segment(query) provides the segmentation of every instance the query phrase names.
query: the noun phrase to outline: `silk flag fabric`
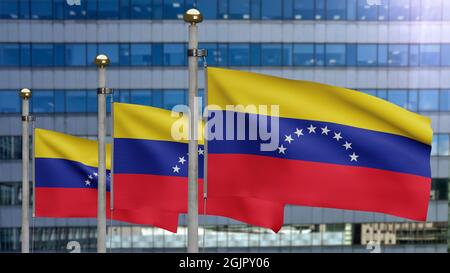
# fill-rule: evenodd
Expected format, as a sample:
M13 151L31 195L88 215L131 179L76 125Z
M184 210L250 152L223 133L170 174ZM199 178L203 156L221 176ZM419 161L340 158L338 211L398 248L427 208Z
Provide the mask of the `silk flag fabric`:
M97 218L98 154L98 142L43 129L35 129L35 208L37 217L72 218L72 217L89 218ZM150 209L130 210L119 210L115 209L112 215L114 220L160 227L173 232L177 231L178 214L164 211ZM110 146L107 145L107 218L111 216L109 208L110 174Z
M422 116L380 99L357 91L311 82L291 80L254 73L208 67L208 79L209 105L213 105L212 111L221 111L225 120L235 119L238 115L245 115L249 124L270 117L270 113L263 114L250 110L227 110L226 105L249 105L279 105L278 127L279 141L275 150L261 151L261 140L210 139L209 144L209 189L212 195L229 195L256 198L287 204L385 213L414 220L426 221L431 182L430 159L432 132L429 118ZM230 128L224 125L222 130L237 130L236 125Z
M114 103L114 203L117 208L130 209L153 208L178 213L187 213L188 179L187 180L188 162L187 128L188 122L187 116L171 115L171 111L153 107L120 103ZM232 195L215 195L218 197L207 199L206 214L227 217L254 225L265 227L278 231L283 223L283 205L255 198L243 198ZM203 213L203 161L204 151L201 139L198 151L199 163L199 214ZM175 124L179 136L174 138L171 132ZM201 133L201 122L199 128Z

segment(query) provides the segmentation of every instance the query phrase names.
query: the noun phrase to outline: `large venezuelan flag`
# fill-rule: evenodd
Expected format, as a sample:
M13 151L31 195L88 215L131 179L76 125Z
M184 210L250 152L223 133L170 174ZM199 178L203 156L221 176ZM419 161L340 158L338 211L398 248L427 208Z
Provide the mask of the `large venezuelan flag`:
M355 91L311 82L291 80L253 73L214 68L208 68L209 105L217 105L223 112L227 105L279 105L279 143L274 151L261 151L259 140L210 140L209 145L209 188L212 194L226 195L232 192L237 196L258 198L290 204L386 213L415 220L426 221L431 182L430 157L432 134L429 119L377 98ZM253 111L245 114L249 122L268 117ZM235 118L241 110L222 113L225 118Z
M114 201L116 207L124 209L155 208L180 213L186 213L188 200L187 182L188 158L187 129L188 121L187 117L171 116L171 111L153 107L119 103L114 103ZM215 195L218 197L207 199L206 213L210 215L224 216L251 224L269 228L277 232L282 226L284 213L282 204L254 198L243 198L232 195ZM199 214L203 213L203 146L199 144ZM171 135L172 126L177 122L181 139L175 140ZM202 128L198 126L201 133Z
M35 176L36 180L35 191L35 200L36 217L43 217L68 218L73 217L92 218L97 216L97 193L98 143L94 141L43 129L35 129ZM153 225L176 233L179 214L170 212L146 208L139 210L125 210L115 209L112 215L114 220L140 224ZM109 192L110 186L108 169L107 174L107 207L109 209ZM107 168L110 169L110 146L107 144ZM110 218L110 210L107 208L107 218Z

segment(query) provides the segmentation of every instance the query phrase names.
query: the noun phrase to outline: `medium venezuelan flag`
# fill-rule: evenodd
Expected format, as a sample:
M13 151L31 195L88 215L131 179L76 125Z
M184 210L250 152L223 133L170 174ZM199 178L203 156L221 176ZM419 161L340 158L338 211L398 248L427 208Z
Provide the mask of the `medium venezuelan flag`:
M360 92L311 82L291 80L253 73L208 67L208 80L209 104L220 108L225 120L245 114L249 123L269 117L252 110L226 110L226 105L279 105L279 142L274 151L260 151L260 140L210 140L209 145L209 188L212 193L221 195L233 193L237 196L258 198L287 204L379 212L416 220L426 221L431 182L430 157L432 134L429 119L377 98ZM239 129L235 124L231 131ZM223 131L231 130L224 126Z
M97 216L98 150L98 142L42 129L35 129L35 199L36 217L53 217L58 218L73 217L92 218ZM173 232L177 231L178 214L165 211L148 209L134 210L125 210L115 209L113 213L113 219L133 223L158 226ZM109 206L109 191L110 187L109 174L111 157L109 144L107 146L107 209ZM110 218L110 212L108 208L106 217Z
M114 198L115 206L122 209L153 208L179 213L187 213L188 181L187 177L188 167L188 146L187 142L188 122L187 116L171 115L171 111L153 107L119 103L114 103L114 187L115 191ZM254 198L243 198L232 195L224 195L207 199L206 213L210 215L224 216L251 224L269 228L277 232L282 227L284 213L282 204ZM199 161L199 214L203 213L203 147L201 139L198 151ZM172 135L172 125L175 125L179 134L175 139ZM202 127L200 122L199 131L201 136Z

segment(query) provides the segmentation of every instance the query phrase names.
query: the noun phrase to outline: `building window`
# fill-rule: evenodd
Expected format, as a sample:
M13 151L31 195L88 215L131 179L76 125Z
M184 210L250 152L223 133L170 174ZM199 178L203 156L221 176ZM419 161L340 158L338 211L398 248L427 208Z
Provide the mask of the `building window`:
M439 108L439 95L438 90L421 90L419 93L419 111L437 111Z
M297 66L314 66L315 62L314 53L314 45L312 44L296 44L293 49L294 61L294 65Z
M219 0L197 0L197 4L200 11L201 10L203 15L205 19L218 19L217 10L217 1Z
M250 45L248 44L230 44L229 49L230 54L229 55L230 59L229 64L231 66L249 66L250 64Z
M86 45L84 44L66 44L65 49L65 65L70 66L86 66L87 62L86 57L87 56L86 51ZM94 60L89 60L92 61Z
M152 63L152 48L150 44L132 44L131 47L131 65L134 66L150 66Z
M388 100L393 103L401 107L406 108L408 107L408 92L405 90L390 90L388 93Z
M440 46L438 45L420 45L420 65L423 66L438 66L440 63Z
M442 18L442 0L422 0L421 3L421 20L428 21L441 20Z
M3 19L18 19L19 16L18 3L20 3L16 0L3 0L1 1L0 2L0 18Z
M390 1L389 12L389 19L393 21L406 21L410 19L410 0L398 0L394 1Z
M163 93L163 108L166 109L170 110L175 106L181 104L185 104L185 97L186 93L182 90L165 90Z
M184 8L184 1L182 0L164 0L163 5L163 9L164 19L181 19L183 18Z
M164 65L177 66L181 66L186 64L185 44L163 44L163 54Z
M266 19L273 20L277 20L282 19L282 1L265 0L261 0L261 18L264 20L268 20Z
M86 112L87 100L86 95L86 91L82 90L76 90L78 91L73 90L75 91L66 91L66 99L65 103L67 112L78 113Z
M389 66L408 66L408 45L389 45L388 48L388 62Z
M151 19L152 9L152 5L151 0L131 0L130 6L131 8L130 15L132 19Z
M98 11L97 13L98 19L119 19L119 0L97 0L98 6ZM87 1L90 2L92 1Z
M18 44L0 44L0 66L19 66L20 64L20 48Z
M327 44L325 50L326 48L326 65L329 66L341 66L345 65L346 57L346 46L344 45L333 45Z
M326 0L327 16L327 20L346 20L346 8L345 1Z
M52 0L32 0L31 2L30 0L31 8L31 18L34 19L52 19L53 17L53 7Z
M262 54L262 65L265 66L281 66L282 64L282 48L281 44L262 44L261 48Z
M365 45L359 44L361 45L357 45L357 62L358 66L376 66L377 64L377 45Z
M377 20L377 5L370 5L367 0L358 0L358 19L362 21L373 21Z
M314 4L315 0L294 0L294 19L301 20L313 20L314 18Z
M52 91L39 90L39 92L34 92L34 93L31 100L32 106L32 111L35 113L50 113L54 112L55 103L54 102L54 92Z
M229 19L250 19L250 0L229 0L229 10L228 15L229 13Z
M21 136L0 136L0 160L17 160L21 159L22 150L22 140Z
M32 55L31 59L32 61L32 66L53 66L53 45L51 44L33 44L32 47Z

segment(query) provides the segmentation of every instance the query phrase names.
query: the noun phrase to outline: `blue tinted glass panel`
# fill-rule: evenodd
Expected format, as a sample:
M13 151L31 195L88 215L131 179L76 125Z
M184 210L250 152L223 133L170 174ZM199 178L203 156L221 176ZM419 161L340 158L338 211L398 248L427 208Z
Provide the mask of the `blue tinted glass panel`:
M325 0L316 0L315 13L315 20L324 20L325 18L326 11L325 8Z
M164 65L179 66L184 65L186 64L185 57L186 55L185 48L184 44L163 44L163 54Z
M51 44L33 44L32 47L32 65L35 66L53 66L53 45Z
M449 154L449 143L450 143L448 134L438 134L437 137L438 144L437 153L440 156L448 156Z
M90 1L86 1L86 8L87 12L86 17L88 19L97 19L97 1L92 1L92 0Z
M408 106L407 108L412 111L417 111L418 107L418 92L415 90L411 90L409 91L408 102Z
M158 43L154 43L156 44L152 44L152 59L153 65L158 66L164 65L163 64L163 48L162 44Z
M98 19L118 19L119 17L119 0L97 0L98 4Z
M73 91L66 91L66 103L65 101L66 107L66 111L69 112L79 113L80 112L86 112L87 100L86 95L86 91L76 90Z
M120 0L120 2L119 15L120 19L129 19L131 14L130 5L130 0Z
M183 18L184 8L184 0L163 0L163 9L164 19L181 19Z
M134 66L148 66L152 64L152 46L149 44L132 44L131 47L131 65Z
M163 92L160 90L154 90L156 89L152 90L152 106L156 107L163 108Z
M450 19L450 1L443 1L443 5L442 10L443 14L442 15L442 20L447 21L449 21Z
M388 64L388 46L386 45L381 44L379 45L378 46L378 65L381 66L387 66Z
M118 65L119 63L119 48L118 44L99 44L98 47L98 54L104 54L108 56L112 65Z
M218 18L221 19L227 19L229 18L228 11L228 1L219 1L218 4Z
M321 44L316 44L315 47L315 62L316 66L324 66L325 62L325 45Z
M314 54L314 45L312 44L294 44L293 55L294 66L314 66L315 61Z
M208 52L208 54L206 58L208 65L212 66L216 66L217 64L217 58L218 54L217 45L216 43L200 43L199 46L199 48L203 48L207 50ZM199 62L201 62L200 59Z
M19 44L0 44L0 66L19 66L20 64L20 49Z
M166 109L170 110L175 106L181 104L185 104L185 92L182 90L165 90L163 93L163 103L164 103L163 107Z
M29 19L30 17L30 0L19 0L19 17L22 19Z
M420 45L420 65L423 66L438 66L440 61L440 46L438 45Z
M87 65L87 61L86 46L85 44L66 44L65 49L65 61L67 66L83 66ZM92 62L94 60L95 56L92 58Z
M162 19L163 17L163 0L153 0L152 5L152 19Z
M261 0L262 10L261 8L262 19L269 19L274 20L283 18L282 17L282 1L265 0Z
M368 89L361 89L360 91L364 93L369 95L376 96L377 91L376 90Z
M408 45L389 45L388 48L388 64L391 66L407 66L408 64L408 56L409 54L408 49Z
M130 59L131 55L130 52L130 48L129 44L120 44L119 47L119 62L121 66L126 66L130 65Z
M386 100L388 99L387 92L386 90L377 90L377 97L381 98L382 99Z
M420 7L421 2L420 1L422 0L410 0L410 20L415 21L420 20L420 13L421 5Z
M52 0L33 0L29 2L31 3L31 18L34 19L52 19L53 17L52 8L53 8L52 4Z
M360 66L376 66L377 64L377 45L364 45L361 44L357 45L357 65Z
M357 16L357 0L347 0L347 20L356 20Z
M18 19L19 15L18 1L16 0L3 0L1 1L0 2L0 19Z
M441 45L441 66L450 66L450 45Z
M409 48L409 65L412 66L418 66L419 64L419 46L417 45L410 45Z
M431 156L437 156L438 152L437 154L438 146L438 134L434 134L432 138L432 143Z
M55 104L54 109L55 112L60 113L65 112L65 91L54 91L54 100Z
M130 102L130 91L128 90L121 89L119 95L118 101L121 102L127 103Z
M422 90L420 91L419 92L419 111L437 111L439 108L439 94L437 90Z
M358 0L358 20L367 20L372 21L377 20L377 5L373 4L368 4L368 1L366 0Z
M377 4L378 8L378 20L380 21L384 21L389 19L389 0L377 0L380 2Z
M150 106L152 102L151 99L151 94L150 90L131 90L130 93L131 104L137 104Z
M293 8L293 4L294 0L284 0L283 3L283 18L286 19L293 19L293 13L294 15Z
M441 90L440 92L440 96L439 100L440 104L440 111L450 111L450 90Z
M19 112L20 108L20 103L18 93L17 91L0 91L0 112L3 113L15 113Z
M395 0L397 1L392 1L390 2L389 15L389 19L392 21L405 21L409 20L410 16L410 0Z
M21 44L20 47L21 53L20 60L20 64L23 66L30 66L31 64L31 45L29 44Z
M282 48L281 44L263 44L261 45L262 55L262 66L281 66L282 64Z
M421 19L426 21L441 20L442 18L442 0L422 0L421 11Z
M388 100L393 103L401 107L406 108L407 108L408 104L408 92L405 90L390 90L388 93Z
M294 0L294 19L301 20L313 20L315 15L314 12L314 0Z
M250 19L250 0L229 0L229 19Z
M260 0L251 0L251 19L261 19L261 4Z
M250 65L250 45L248 44L230 44L229 47L229 58L230 56L229 65L232 66L246 66Z
M261 45L259 44L251 44L251 65L254 66L260 66L261 64Z
M152 7L151 0L131 0L130 4L131 8L130 15L132 19L150 19L151 17L152 11Z
M57 66L64 66L65 62L65 45L63 44L54 44L54 65Z
M285 66L292 66L293 64L293 45L291 44L283 44L283 49L282 54L283 60L282 64Z
M228 64L228 48L227 44L219 44L218 47L217 64L219 66L227 66Z
M94 2L95 4L95 1L79 1L79 4L75 5L76 4L71 5L65 4L65 18L68 19L82 19L86 18L87 14L87 2Z
M205 19L216 19L218 18L217 13L217 1L219 0L197 0L197 5L199 9L200 10L201 10Z
M357 56L357 45L355 44L347 44L346 55L346 65L349 66L356 66Z
M54 112L55 105L54 102L54 92L52 91L48 91L41 90L34 92L32 98L32 109L34 113L50 113Z
M346 8L345 1L328 0L326 1L327 17L326 15L327 20L345 20L347 11Z
M344 45L335 45L327 44L326 47L326 65L329 66L340 66L345 65L346 57L346 46Z

